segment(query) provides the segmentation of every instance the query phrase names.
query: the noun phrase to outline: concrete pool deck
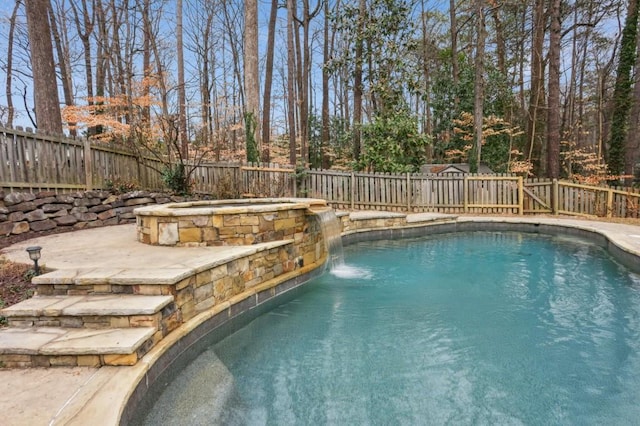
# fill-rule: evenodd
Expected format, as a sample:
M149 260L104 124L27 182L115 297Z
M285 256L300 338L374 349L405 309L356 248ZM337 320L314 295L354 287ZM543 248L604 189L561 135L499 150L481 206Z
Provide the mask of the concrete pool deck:
M45 369L0 369L0 409L4 413L2 425L83 425L90 424L117 425L122 407L139 379L143 376L162 349L176 342L192 329L185 327L159 343L157 351L150 353L137 364L130 367L60 367ZM42 263L49 268L60 270L96 268L104 273L114 270L149 268L167 270L168 275L180 269L193 267L195 259L206 258L210 261L226 259L253 250L252 246L242 247L192 247L186 248L150 246L137 242L135 225L120 225L41 237L17 244L0 251L0 255L9 260L27 263L26 246L42 245ZM446 219L450 222L465 223L471 222L484 223L533 224L568 227L600 234L626 252L640 256L640 226L567 218L543 217L507 217L422 214L407 214L407 224L429 226L428 222ZM351 215L367 218L384 216L385 212L356 212ZM399 213L388 213L391 217Z

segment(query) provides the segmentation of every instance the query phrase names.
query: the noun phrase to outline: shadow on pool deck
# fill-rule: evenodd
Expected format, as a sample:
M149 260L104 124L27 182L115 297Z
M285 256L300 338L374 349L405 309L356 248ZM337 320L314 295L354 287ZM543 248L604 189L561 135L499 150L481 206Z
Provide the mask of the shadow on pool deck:
M0 411L4 413L2 423L7 426L22 425L30 426L60 424L71 425L84 425L89 424L114 425L118 423L120 411L138 379L144 375L150 364L143 362L131 367L111 367L91 368L87 367L36 369L0 369ZM38 245L42 247L42 263L51 269L104 268L132 269L141 267L154 268L180 267L196 257L205 256L223 259L236 250L242 252L243 247L195 247L185 248L148 246L136 241L135 225L120 225L41 237L10 246L0 251L0 255L12 261L29 263L25 250L27 246ZM485 217L463 216L457 219L458 223L471 222L554 225L585 230L602 234L624 251L640 256L640 226L574 219L539 217ZM171 341L163 342L158 346L171 345Z

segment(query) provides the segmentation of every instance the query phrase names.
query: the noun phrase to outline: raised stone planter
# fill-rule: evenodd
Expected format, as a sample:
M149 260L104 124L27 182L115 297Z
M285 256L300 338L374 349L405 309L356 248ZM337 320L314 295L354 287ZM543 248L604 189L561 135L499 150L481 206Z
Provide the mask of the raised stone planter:
M326 208L326 201L314 199L248 199L244 200L202 201L179 203L171 203L159 206L152 206L136 209L137 221L137 241L152 245L175 246L191 246L248 245L270 241L281 241L287 239L302 241L308 225L306 216L315 214L309 208Z

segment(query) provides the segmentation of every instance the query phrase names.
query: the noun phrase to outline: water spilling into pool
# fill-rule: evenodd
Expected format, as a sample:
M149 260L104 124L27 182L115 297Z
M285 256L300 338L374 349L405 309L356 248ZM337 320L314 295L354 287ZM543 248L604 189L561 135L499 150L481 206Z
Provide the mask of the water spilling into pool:
M640 278L611 260L606 252L596 246L560 238L513 233L463 233L419 239L359 243L345 248L347 264L370 270L371 276L346 279L327 273L309 284L309 292L275 309L200 354L161 395L146 420L147 424L582 424L635 424L640 414Z
M345 260L341 234L341 224L333 209L326 209L315 213L319 216L323 234L326 241L329 259L327 264L329 269L329 273L341 279L357 279L355 278L369 279L372 275L370 270L366 268L353 265L346 264Z

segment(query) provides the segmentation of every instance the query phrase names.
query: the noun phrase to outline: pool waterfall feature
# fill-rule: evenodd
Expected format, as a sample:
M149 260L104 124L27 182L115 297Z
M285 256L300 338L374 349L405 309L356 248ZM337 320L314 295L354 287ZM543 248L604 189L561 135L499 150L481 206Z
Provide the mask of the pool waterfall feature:
M224 264L216 263L186 279L194 282L186 287L180 283L168 291L175 295L183 321L228 302L229 309L244 310L238 302L257 305L287 288L280 288L283 281L301 283L300 277L312 272L326 264L329 249L324 234L323 220L335 215L325 200L309 199L248 199L242 200L206 201L167 204L136 209L137 221L137 238L142 243L172 247L214 246L235 247L251 247L250 256L234 255ZM188 291L183 297L183 287Z
M137 218L137 237L140 242L153 245L185 247L196 246L240 246L293 239L297 243L301 241L308 230L308 221L315 215L315 211L328 209L326 200L284 198L282 199L252 199L209 201L199 201L167 204L140 208L135 210Z
M344 264L344 254L342 242L342 228L341 223L333 209L327 208L316 212L319 218L328 253L328 260L327 265L330 270L342 267Z

